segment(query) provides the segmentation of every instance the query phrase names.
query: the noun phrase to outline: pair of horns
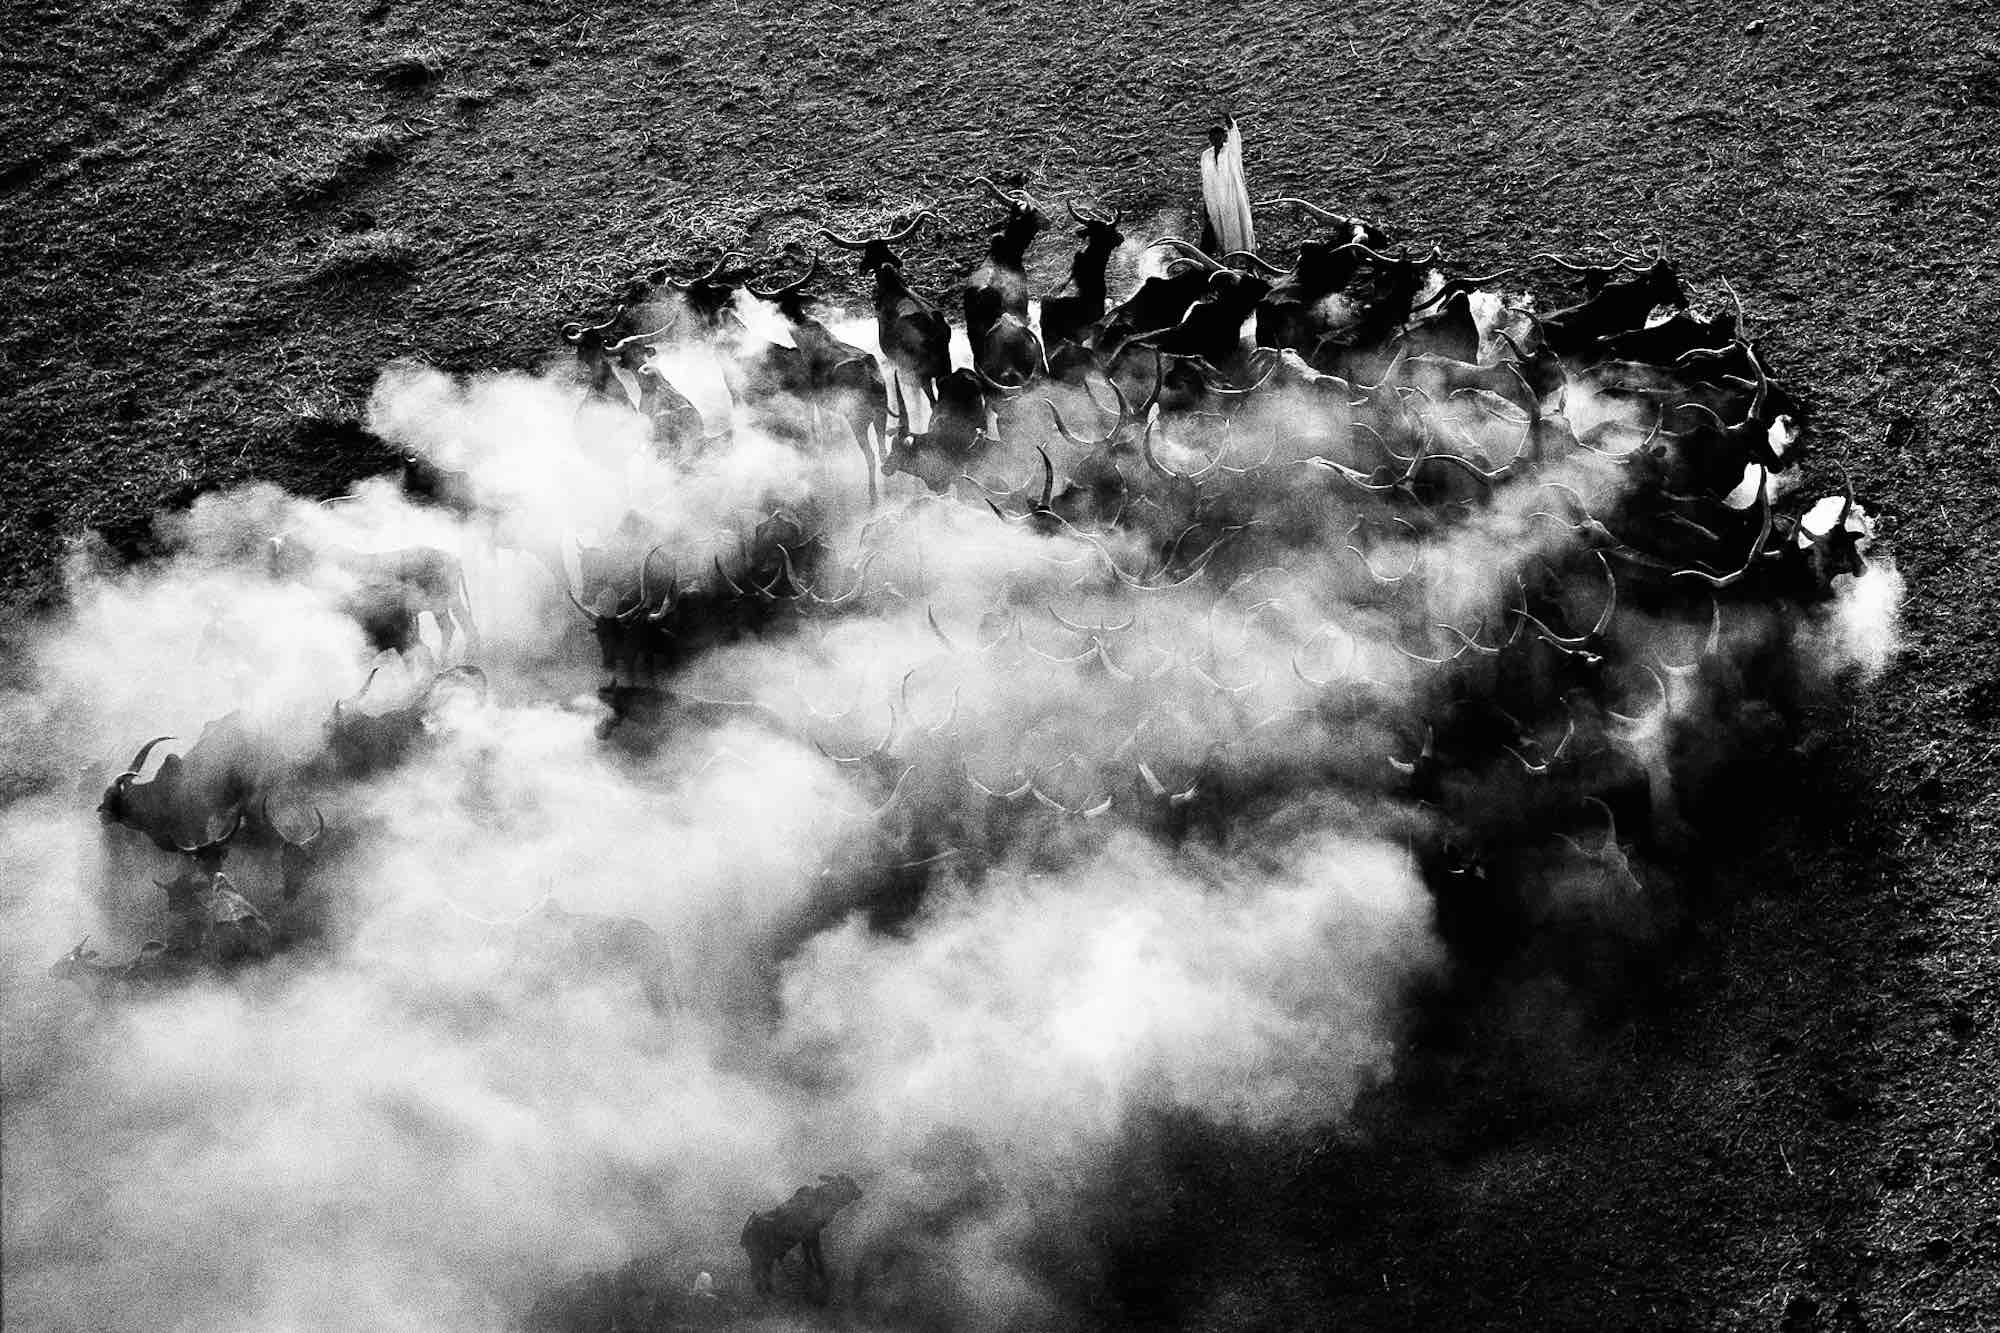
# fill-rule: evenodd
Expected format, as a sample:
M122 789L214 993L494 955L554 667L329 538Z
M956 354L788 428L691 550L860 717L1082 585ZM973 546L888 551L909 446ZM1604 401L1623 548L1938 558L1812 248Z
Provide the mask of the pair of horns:
M315 804L313 808L316 824L315 831L303 840L295 840L289 837L278 826L271 812L269 798L265 797L260 807L265 825L279 836L286 845L302 850L308 849L318 843L326 831L326 823L323 814Z
M901 228L892 233L869 239L857 239L844 237L827 228L819 228L817 234L834 244L844 249L859 251L868 249L873 244L893 245L901 242L914 233L919 225L927 220L935 221L938 217L931 209L924 209Z

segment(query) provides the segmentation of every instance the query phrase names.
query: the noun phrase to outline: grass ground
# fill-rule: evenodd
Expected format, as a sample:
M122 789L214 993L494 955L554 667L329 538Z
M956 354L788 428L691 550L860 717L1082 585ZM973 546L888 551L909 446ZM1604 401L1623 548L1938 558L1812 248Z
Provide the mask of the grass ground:
M1987 2L1373 5L1068 6L1040 0L786 7L759 0L641 5L398 0L43 0L0 14L10 97L0 112L0 270L8 275L0 357L0 567L17 610L48 600L62 541L91 527L136 552L157 502L257 475L323 495L385 462L346 432L382 362L408 355L458 370L544 365L562 351L553 331L645 263L781 242L934 203L950 224L913 254L916 281L942 291L979 252L973 175L1023 173L1036 190L1182 218L1205 125L1225 110L1244 121L1252 186L1363 212L1484 272L1534 251L1659 240L1709 299L1729 279L1776 369L1807 405L1819 480L1843 463L1878 512L1913 585L1903 658L1771 769L1768 816L1742 826L1718 881L1685 886L1680 907L1580 1006L1521 987L1509 1012L1442 1031L1336 1142L1233 1147L1163 1124L1152 1146L1168 1169L1153 1236L1114 1256L1095 1298L1101 1321L1238 1327L1967 1329L2000 1326L2000 897L1995 896L1997 739L1995 495L1995 187L2000 184L2000 29ZM1067 258L1051 245L1039 256L1053 287Z

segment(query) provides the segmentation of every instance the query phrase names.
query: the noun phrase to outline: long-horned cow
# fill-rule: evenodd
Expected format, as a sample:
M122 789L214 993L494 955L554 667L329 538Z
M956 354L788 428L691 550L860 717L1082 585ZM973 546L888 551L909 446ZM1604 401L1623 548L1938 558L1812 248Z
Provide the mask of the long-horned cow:
M1076 235L1084 244L1072 258L1069 284L1074 294L1045 296L1041 308L1041 332L1052 374L1065 378L1079 375L1093 363L1082 345L1086 330L1103 318L1107 307L1107 271L1110 258L1125 240L1118 228L1123 210L1116 210L1108 217L1080 212L1072 203L1065 206L1079 225Z
M805 359L808 381L815 406L846 425L864 456L871 504L878 499L876 446L887 447L887 391L878 361L868 352L837 337L808 311L806 289L818 275L822 266L816 257L802 276L767 293L750 289L754 295L775 305L789 327L796 347Z
M1037 202L1024 190L1006 191L986 177L977 178L1007 209L1007 214L990 238L987 261L964 290L964 308L967 337L976 370L999 386L1018 387L1043 368L1043 347L1029 323L1029 290L1025 269L1026 251L1046 224Z
M935 216L927 209L892 234L855 240L821 227L819 234L838 247L859 252L858 267L863 274L872 274L874 282L873 302L877 317L879 345L885 358L899 371L914 379L927 400L935 401L937 383L950 373L950 327L945 317L909 287L902 270L902 261L892 247L911 236L922 222Z
M739 1240L748 1255L754 1289L763 1296L775 1293L774 1266L795 1246L800 1249L809 1281L814 1281L823 1297L828 1279L820 1235L837 1213L862 1197L862 1191L852 1177L842 1174L821 1176L818 1185L803 1187L777 1208L750 1215Z

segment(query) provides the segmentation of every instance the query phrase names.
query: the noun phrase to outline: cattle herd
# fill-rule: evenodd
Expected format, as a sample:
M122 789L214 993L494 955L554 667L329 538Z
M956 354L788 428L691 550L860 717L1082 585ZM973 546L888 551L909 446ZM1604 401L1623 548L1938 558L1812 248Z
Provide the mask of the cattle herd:
M727 253L688 278L661 271L631 283L609 318L564 327L591 397L635 413L660 459L693 467L748 429L808 452L863 458L872 517L847 544L815 502L773 507L698 569L680 562L675 534L638 511L576 554L535 551L570 598L607 674L598 736L623 752L657 753L692 713L734 707L684 689L680 674L714 649L896 612L922 624L944 682L927 717L904 688L872 749L831 743L813 710L768 721L818 745L861 791L883 876L906 878L942 858L995 857L1033 830L1111 817L1165 840L1227 843L1236 819L1286 784L1315 785L1394 807L1448 932L1506 919L1555 857L1628 876L1622 848L1676 819L1690 757L1736 725L1745 700L1785 700L1799 672L1793 634L1866 570L1871 523L1851 494L1789 505L1802 415L1747 330L1740 304L1699 313L1663 253L1528 257L1519 269L1468 277L1367 222L1288 197L1256 205L1268 219L1305 230L1286 264L1169 237L1135 246L1122 212L1065 204L1077 244L1063 289L1032 300L1027 257L1055 214L1025 190L979 180L998 215L954 322L911 284L900 249L938 215L926 209L870 236L821 230L829 255L797 254L789 275ZM490 690L458 556L434 549L370 552L273 543L272 579L342 570L343 602L371 645L417 662L426 684L391 707L362 696L335 706L316 754L279 763L244 715L223 718L143 775L170 737L148 738L96 798L115 867L150 845L181 859L177 879L107 886L108 902L171 924L134 957L113 962L78 944L56 972L119 987L237 969L311 938L324 921L314 863L344 835L314 794L403 762L451 697L477 702ZM876 542L939 505L1045 550L1063 595L1003 596L976 617L943 615L879 570ZM961 744L983 722L952 693L953 669L1066 680L1050 698L1095 698L1090 735L1054 745ZM817 1228L851 1193L755 1217L744 1236L762 1290L776 1256L798 1243L819 1275ZM474 517L484 502L470 475L412 455L401 480L408 498ZM844 254L873 293L873 347L811 294ZM670 352L713 353L730 409L702 411ZM249 848L273 866L261 893L232 882L227 858ZM1581 292L1544 310L1527 293L1531 273ZM1137 255L1141 282L1114 301L1111 261ZM1248 760L1293 737L1286 764ZM746 338L746 312L783 334Z

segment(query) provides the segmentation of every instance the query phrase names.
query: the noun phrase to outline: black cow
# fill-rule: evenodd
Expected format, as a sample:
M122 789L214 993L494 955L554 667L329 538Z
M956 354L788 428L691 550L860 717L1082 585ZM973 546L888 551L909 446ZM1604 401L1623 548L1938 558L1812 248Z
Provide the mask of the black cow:
M1538 320L1546 346L1565 360L1593 360L1603 355L1605 344L1614 337L1641 329L1651 311L1660 306L1686 307L1686 300L1675 268L1661 257L1645 269L1609 280L1582 301L1554 312Z
M875 443L887 446L887 390L878 361L863 349L841 339L807 311L805 289L817 276L821 267L816 257L802 277L769 292L752 292L775 305L788 324L797 348L805 358L808 384L815 407L845 423L865 458L871 505L877 498Z
M774 1209L750 1215L739 1239L749 1258L753 1287L761 1296L775 1293L773 1268L795 1246L801 1250L809 1283L817 1283L817 1295L823 1300L829 1282L820 1236L839 1211L862 1198L862 1190L849 1175L822 1175L818 1185L799 1188L787 1202Z
M1025 264L1026 251L1045 225L1045 218L1035 200L1024 191L1007 192L983 176L978 179L1008 210L998 230L990 235L987 261L964 290L965 325L975 367L998 386L1018 387L1043 368L1043 347L1029 323L1029 295Z
M1088 352L1082 346L1086 330L1105 317L1108 293L1106 276L1110 257L1124 243L1124 234L1117 229L1123 210L1115 210L1108 218L1079 212L1073 204L1065 204L1072 218L1080 224L1076 234L1084 246L1072 257L1069 286L1075 288L1072 296L1053 295L1043 299L1041 311L1041 332L1052 374L1064 379L1077 380L1091 364Z
M935 399L938 382L950 373L950 328L944 316L910 288L902 272L902 261L891 247L911 236L922 222L934 216L927 209L892 234L866 239L845 238L823 227L818 234L839 247L859 252L859 271L874 277L873 302L877 317L879 344L883 354L896 369L912 377L928 399Z

